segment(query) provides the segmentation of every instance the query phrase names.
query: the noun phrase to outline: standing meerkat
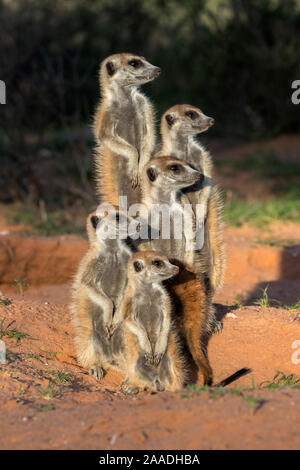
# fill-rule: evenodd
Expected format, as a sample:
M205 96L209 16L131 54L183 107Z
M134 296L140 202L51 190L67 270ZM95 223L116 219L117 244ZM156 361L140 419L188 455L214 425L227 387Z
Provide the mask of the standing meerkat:
M178 228L183 238L175 239L174 232L170 231L169 239L163 239L163 230L164 220L159 221L160 238L152 240L146 244L141 245L142 250L150 247L166 254L170 260L181 268L180 274L169 285L170 290L176 301L176 313L179 329L182 332L193 359L203 376L204 384L211 385L213 375L207 354L208 336L215 326L215 320L211 303L206 291L203 276L192 269L190 261L193 254L194 245L193 234L188 233L182 234L182 224L178 223L177 216L182 214L183 202L190 204L181 194L181 190L203 179L203 175L184 161L174 157L162 156L150 160L145 166L143 173L143 204L149 209L156 205L160 206L165 205L170 209L165 214L170 217L170 228ZM191 224L192 220L190 218L187 223ZM153 222L151 213L151 226Z
M166 256L154 251L136 252L129 261L127 273L128 283L121 309L124 328L124 337L127 366L127 376L122 388L124 393L135 393L145 388L154 391L168 390L173 391L178 390L183 386L184 378L184 370L183 359L176 333L172 325L171 312L171 302L167 291L163 286L162 282L176 275L179 271L178 267L171 264Z
M123 231L127 233L130 220L126 215L113 208L106 210L102 209L102 214L93 213L87 217L87 230L89 241L89 249L80 264L72 287L73 297L71 308L75 333L75 344L79 362L85 367L89 369L89 373L98 379L102 378L106 369L112 366L112 334L114 349L119 341L121 347L122 340L118 327L120 320L120 307L127 284L127 277L126 272L128 261L136 249L133 244L129 245ZM99 230L111 231L111 237L104 238Z
M208 294L212 297L214 293L223 283L225 264L223 233L223 203L220 189L212 182L212 160L210 155L199 142L195 139L196 135L205 131L214 124L214 119L206 116L196 107L184 104L173 106L164 113L161 123L162 148L158 155L172 155L187 162L202 173L205 178L183 191L195 210L197 204L201 205L204 217L204 244L201 250L195 252L194 265L206 278L206 282Z
M151 212L151 225L153 222L154 210L160 219L154 222L154 226L159 223L160 238L151 240L146 246L164 253L169 258L190 265L193 260L194 244L194 223L192 213L186 213L184 204L189 204L188 199L183 197L181 191L201 180L203 176L199 171L193 168L186 162L177 158L168 156L163 156L156 158L152 158L144 167L142 179L142 204L146 206ZM170 230L165 234L168 222L170 225Z
M101 100L94 117L94 134L97 144L95 158L97 192L101 198L101 202L117 205L119 196L128 196L128 205L139 202L141 194L139 180L139 174L144 165L150 158L155 142L152 105L149 100L139 91L138 87L156 78L161 73L161 69L149 63L145 58L127 53L111 55L101 63L100 73Z

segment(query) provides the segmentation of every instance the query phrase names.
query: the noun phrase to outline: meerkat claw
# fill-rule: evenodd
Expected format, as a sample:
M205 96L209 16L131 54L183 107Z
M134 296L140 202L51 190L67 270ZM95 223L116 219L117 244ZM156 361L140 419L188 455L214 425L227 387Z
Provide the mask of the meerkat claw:
M123 394L128 395L134 395L138 393L139 392L139 388L128 383L124 383L124 382L120 384L120 390Z
M138 187L139 183L139 179L137 174L136 174L132 176L131 180L132 188L134 189Z
M152 364L153 362L153 360L154 358L152 353L145 353L144 357L147 364Z
M163 354L155 354L153 357L152 364L153 362L153 365L157 367L161 361L161 360L163 356Z
M90 375L94 377L98 380L102 379L104 375L104 371L101 366L95 366L92 369L91 367L89 371L89 375Z

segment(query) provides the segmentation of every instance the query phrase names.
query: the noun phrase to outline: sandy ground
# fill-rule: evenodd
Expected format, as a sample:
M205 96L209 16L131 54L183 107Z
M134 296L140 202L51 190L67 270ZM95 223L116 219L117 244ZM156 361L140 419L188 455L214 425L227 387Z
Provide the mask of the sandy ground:
M12 302L8 305L0 304L0 321L5 318L3 326L28 334L18 342L15 338L3 337L8 351L6 365L0 366L0 449L261 449L299 449L300 389L288 387L271 391L263 388L262 382L272 380L277 370L290 374L300 375L300 320L299 310L288 310L280 306L295 303L300 296L300 252L299 248L300 226L287 224L284 228L272 227L265 233L255 229L226 229L228 266L225 285L215 298L219 317L223 319L223 332L210 340L209 355L216 381L224 378L243 367L250 367L252 372L229 386L227 390L240 391L239 395L231 393L215 396L208 392L198 394L189 392L187 398L180 393L141 394L136 397L125 397L118 391L122 376L110 370L100 383L95 380L76 362L68 305L70 297L70 281L80 258L86 249L86 241L72 237L39 238L33 237L21 237L16 233L5 233L0 236L0 291ZM268 238L271 232L272 237L295 240L293 246L286 248L254 242ZM270 298L274 299L272 308L253 305L252 299L261 297L261 289L267 286ZM15 279L25 280L23 296L15 283Z

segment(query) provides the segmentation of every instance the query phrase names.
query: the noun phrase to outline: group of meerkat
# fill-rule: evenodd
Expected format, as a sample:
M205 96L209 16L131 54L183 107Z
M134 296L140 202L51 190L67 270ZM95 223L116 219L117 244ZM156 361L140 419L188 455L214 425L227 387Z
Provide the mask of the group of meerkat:
M155 138L153 108L149 100L139 91L139 87L160 75L161 70L142 57L127 53L111 55L101 63L100 72L101 101L96 111L94 121L96 186L100 207L86 218L89 248L80 264L73 286L72 312L78 361L97 379L101 379L107 369L114 369L126 374L120 389L125 393L135 393L146 389L151 391L180 390L189 379L189 364L193 361L203 375L204 384L213 385L213 375L207 353L207 343L212 333L221 332L222 324L216 319L212 301L215 291L222 285L225 261L223 240L222 203L220 191L212 179L212 160L208 151L196 140L196 136L212 126L215 122L197 108L186 104L173 106L164 113L161 120L161 144L158 152ZM128 205L139 203L150 209L156 204L166 204L170 210L171 226L176 225L176 218L187 203L192 208L191 215L195 227L197 205L201 206L203 217L204 242L201 248L194 250L187 235L177 239L172 231L168 240L159 235L154 238L130 238L130 227L134 218L119 208L119 196L127 196ZM118 228L116 236L112 238L99 237L100 230L110 225ZM119 236L124 227L128 231L126 237Z

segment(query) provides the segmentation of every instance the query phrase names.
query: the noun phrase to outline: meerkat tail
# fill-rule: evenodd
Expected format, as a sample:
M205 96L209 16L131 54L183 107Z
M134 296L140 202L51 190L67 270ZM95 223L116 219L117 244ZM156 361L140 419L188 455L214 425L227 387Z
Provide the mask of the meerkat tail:
M251 369L247 368L242 368L230 376L214 385L214 387L224 387L230 384L240 378L246 375L252 371Z

